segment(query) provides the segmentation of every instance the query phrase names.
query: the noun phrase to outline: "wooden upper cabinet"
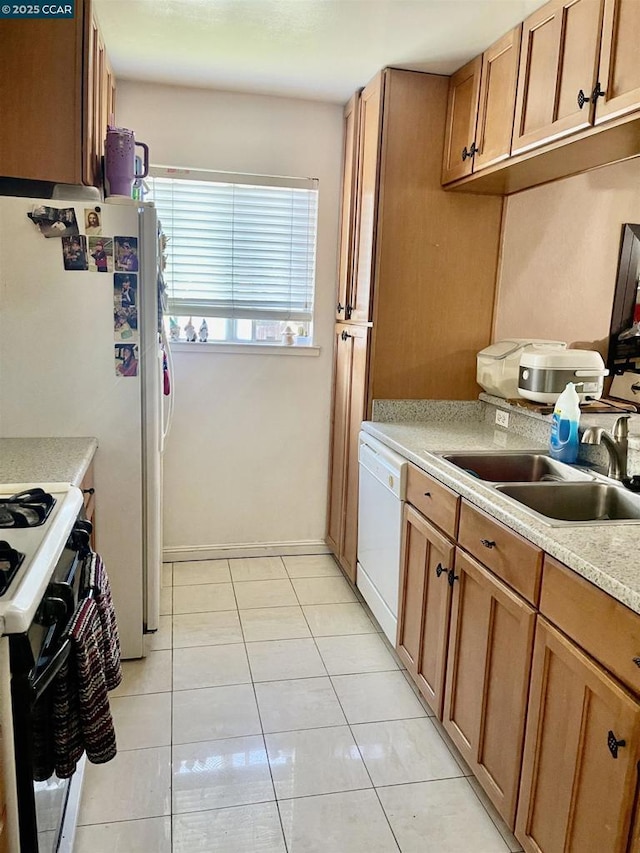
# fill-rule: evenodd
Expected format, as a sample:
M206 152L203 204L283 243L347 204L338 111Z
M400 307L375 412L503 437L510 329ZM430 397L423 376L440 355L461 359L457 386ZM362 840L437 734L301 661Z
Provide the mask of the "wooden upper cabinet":
M357 213L354 240L355 260L349 318L353 322L371 321L372 281L374 273L375 243L381 143L381 120L384 83L384 76L381 72L364 89L361 96L360 123L360 134L358 156L358 174L356 198L356 207Z
M601 96L597 99L595 123L598 124L609 119L640 109L640 2L636 0L605 0L599 80Z
M552 0L524 21L522 39L512 151L516 154L592 126L595 111L592 96L597 81L604 0Z
M0 177L16 178L55 183L100 185L102 181L102 154L108 114L113 112L115 84L90 0L75 0L76 18L60 20L0 20L0 116Z
M338 289L336 307L336 320L341 321L349 318L351 306L354 256L354 231L357 212L356 203L358 166L359 122L360 110L360 94L356 93L347 103L344 113L344 149L342 195Z
M450 77L449 87L442 176L442 183L444 184L471 174L473 166L473 156L476 149L476 129L482 67L482 56L478 56Z
M517 81L522 29L522 25L518 25L485 51L482 58L482 69L476 137L477 151L473 159L473 168L474 172L507 158L510 154L513 129Z
M602 669L541 617L537 626L516 834L526 853L563 853L567 851L606 851L610 853L626 853L634 811L640 752L640 705Z

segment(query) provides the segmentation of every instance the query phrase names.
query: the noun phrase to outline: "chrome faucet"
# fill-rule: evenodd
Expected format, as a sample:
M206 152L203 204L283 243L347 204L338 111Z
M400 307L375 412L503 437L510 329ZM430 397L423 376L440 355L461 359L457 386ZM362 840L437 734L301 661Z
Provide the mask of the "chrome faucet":
M628 429L629 415L623 415L616 420L611 434L600 427L588 427L584 432L581 439L582 443L591 445L602 444L608 452L609 460L607 476L620 480L627 475Z

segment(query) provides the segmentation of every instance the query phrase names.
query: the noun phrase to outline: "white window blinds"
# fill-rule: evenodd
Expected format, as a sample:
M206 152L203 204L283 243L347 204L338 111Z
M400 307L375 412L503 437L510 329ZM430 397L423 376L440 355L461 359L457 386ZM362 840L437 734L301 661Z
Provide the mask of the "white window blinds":
M170 313L183 315L274 320L312 320L314 291L318 193L317 180L241 176L155 168L149 181L163 230L169 237L165 275Z

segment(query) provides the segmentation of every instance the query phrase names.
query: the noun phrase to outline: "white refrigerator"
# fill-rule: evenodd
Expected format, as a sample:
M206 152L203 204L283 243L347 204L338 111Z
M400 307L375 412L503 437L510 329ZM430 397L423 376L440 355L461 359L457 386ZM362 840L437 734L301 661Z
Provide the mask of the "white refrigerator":
M0 197L0 437L95 436L99 445L94 459L96 550L101 554L110 577L124 658L144 657L143 633L158 629L162 556L162 454L166 432L159 312L159 242L156 209L149 203L44 200L10 197ZM78 229L83 236L85 270L73 254L72 237L45 236L27 214L42 205L75 212ZM98 272L97 242L100 236L112 253ZM131 284L137 311L120 311L118 306L131 298ZM99 224L87 213L93 207L98 214ZM135 258L124 259L124 250Z

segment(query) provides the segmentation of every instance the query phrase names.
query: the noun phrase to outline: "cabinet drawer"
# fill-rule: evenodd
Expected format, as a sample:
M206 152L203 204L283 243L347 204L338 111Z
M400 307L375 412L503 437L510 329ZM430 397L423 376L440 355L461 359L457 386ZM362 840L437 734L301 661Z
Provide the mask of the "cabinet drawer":
M545 616L634 692L640 695L640 616L585 579L547 555L545 556L540 609Z
M409 463L407 481L407 501L451 537L455 538L458 522L460 498L456 493L413 465Z
M459 544L531 603L536 605L539 598L543 552L534 545L477 509L462 501L458 539Z

